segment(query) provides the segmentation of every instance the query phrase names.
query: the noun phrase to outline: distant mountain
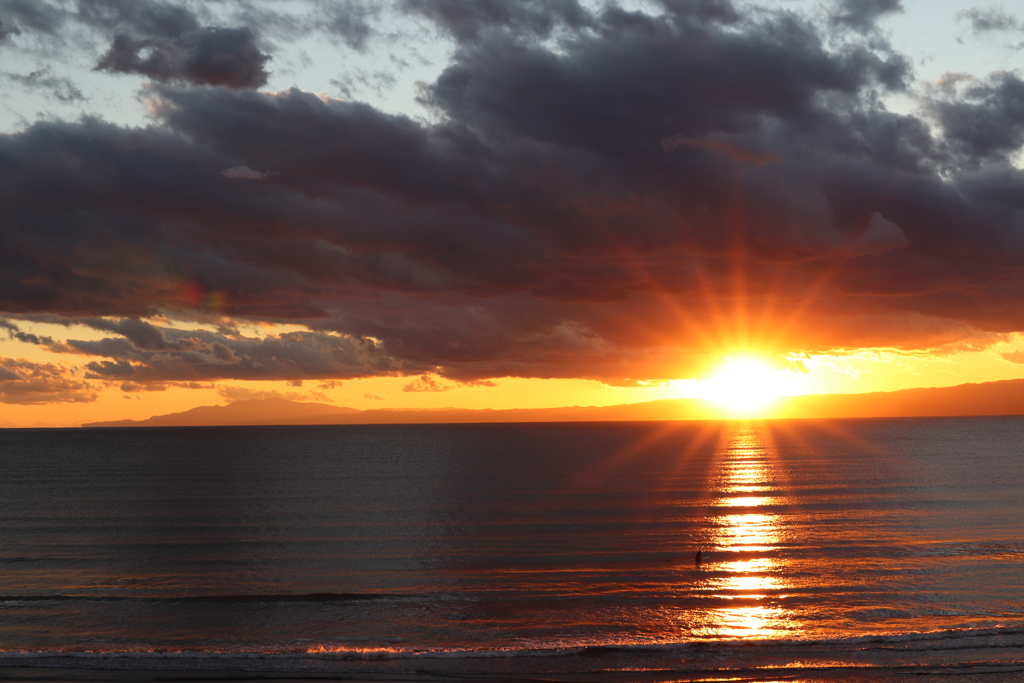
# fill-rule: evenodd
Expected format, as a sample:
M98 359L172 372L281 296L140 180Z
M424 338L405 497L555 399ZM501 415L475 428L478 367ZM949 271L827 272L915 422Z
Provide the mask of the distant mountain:
M277 398L270 399L237 401L224 406L206 406L194 408L187 411L152 417L145 420L125 420L109 422L85 423L82 427L135 426L212 426L290 424L310 424L302 421L321 417L329 424L344 416L359 413L356 409L316 403L306 403Z
M899 417L934 416L1024 415L1024 380L1006 380L984 383L956 385L952 387L907 389L898 391L857 394L837 394L789 397L776 412L777 417Z
M271 399L239 401L223 406L207 406L147 419L86 423L82 427L275 425L437 423L502 422L608 421L714 419L718 412L703 401L694 399L674 399L601 407L574 407L504 410L482 409L401 410L387 409L364 411L318 403L298 402L275 398ZM790 397L782 400L774 412L776 417L795 418L890 417L996 415L1024 415L1024 379L939 388L925 388L863 394L836 394Z
M144 420L128 420L85 423L82 427L276 425L432 423L650 420L691 419L710 416L707 409L700 401L680 399L602 407L575 407L532 409L436 409L426 410L404 409L383 409L362 411L351 408L275 398L237 401L225 406L205 406L178 413L157 416Z

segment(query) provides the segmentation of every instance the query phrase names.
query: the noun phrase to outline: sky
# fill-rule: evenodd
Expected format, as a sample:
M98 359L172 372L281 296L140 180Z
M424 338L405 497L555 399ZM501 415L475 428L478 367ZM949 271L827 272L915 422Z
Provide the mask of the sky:
M213 0L0 0L0 422L0 426L71 426L94 420L137 418L234 400L278 396L361 408L522 407L601 405L707 395L716 377L762 368L778 393L864 392L1024 377L1024 6L931 0L774 1L670 0L589 2L584 0Z

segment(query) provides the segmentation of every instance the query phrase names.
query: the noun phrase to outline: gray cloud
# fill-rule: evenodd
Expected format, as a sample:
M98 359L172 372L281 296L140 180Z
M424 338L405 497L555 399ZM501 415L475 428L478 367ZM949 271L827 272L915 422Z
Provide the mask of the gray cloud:
M832 19L834 24L844 26L860 32L866 32L874 29L878 19L887 14L903 12L902 0L837 0Z
M262 338L227 336L214 332L158 327L141 320L79 319L70 322L113 333L120 336L92 341L70 339L65 342L43 341L42 345L53 352L104 357L108 360L88 361L84 366L88 379L137 383L149 382L158 383L234 379L257 380L289 380L362 377L384 374L400 374L404 368L372 341L325 333L293 332Z
M347 72L330 81L332 85L336 87L341 95L348 99L353 99L356 93L364 89L370 89L380 94L386 89L393 87L397 80L391 72L380 70L370 72L360 69L355 69Z
M1020 79L1006 73L939 92L926 105L927 118L887 111L879 93L902 90L913 79L909 63L874 32L844 31L841 42L824 35L822 26L793 12L743 10L721 1L663 3L663 14L630 12L613 5L577 16L574 2L407 4L459 38L450 65L421 95L438 115L430 123L294 89L276 93L200 85L211 77L175 76L146 90L153 118L149 127L128 129L97 121L41 122L0 139L0 309L21 317L64 316L112 335L108 340L53 342L47 348L103 357L88 366L97 379L138 384L229 379L338 379L384 374L437 377L465 383L494 377L591 377L614 381L676 377L694 370L713 350L748 345L784 350L880 345L918 347L1018 329L1024 285L1024 174L1008 162L1022 143ZM162 327L137 319L162 313L229 324L231 318L296 323L310 330L262 339ZM203 22L170 13L164 23L106 16L132 39L183 51ZM850 28L863 28L899 3L841 4ZM124 54L143 63L152 57L132 42Z
M686 18L690 20L720 22L728 24L735 23L741 20L741 15L731 0L659 0L660 4L669 12L679 18Z
M373 26L380 13L382 3L371 0L338 0L323 7L317 22L318 26L329 33L342 38L346 44L354 49L361 50L365 49L369 40L375 31Z
M0 24L7 27L11 33L17 34L23 31L28 31L46 34L52 34L59 30L64 24L68 14L65 10L45 0L0 0Z
M54 2L50 0L0 0L0 15L6 23L23 32L63 39L80 27L98 30L102 32L118 32L153 38L179 36L186 32L200 28L200 23L194 12L182 3L166 2L159 0L75 0L71 2Z
M931 112L941 127L948 143L965 165L974 166L987 160L1004 160L1024 145L1024 80L1010 72L993 73L984 81L970 83L955 100L936 100L930 106Z
M11 81L30 89L45 91L48 96L63 102L81 101L87 99L79 88L70 79L54 75L49 68L34 71L27 74L6 73L5 76ZM0 34L2 34L2 27L0 27Z
M16 324L8 320L0 319L0 330L6 331L8 338L14 340L29 344L40 346L50 346L57 343L51 337L38 335L25 332Z
M252 88L264 85L267 81L268 74L264 67L269 58L257 48L253 34L246 28L202 28L187 32L173 38L135 38L122 34L116 36L107 53L103 55L96 66L98 70L140 74L163 82L177 80L199 84L222 85L238 88Z
M74 402L93 402L98 395L94 387L63 365L44 363L37 363L22 359L0 358L0 403L27 405Z
M549 36L556 28L563 26L575 29L592 25L593 17L575 0L521 0L517 2L507 2L503 0L402 0L406 9L429 18L458 41L462 42L479 40L483 34L496 30L510 31L517 34L543 38Z
M20 30L8 20L6 20L2 17L0 17L0 44L1 44L8 40L12 36L20 35Z
M75 16L76 20L94 27L149 38L176 38L200 28L200 21L193 11L181 3L165 2L158 0L78 0Z
M111 41L105 53L99 58L96 68L110 72L139 74L155 80L242 87L258 87L265 84L268 76L265 67L269 57L260 50L251 29L245 26L230 28L203 24L211 18L202 5L154 0L78 0L74 2L54 3L44 0L0 0L0 40L23 32L47 38L47 56L59 60L68 57L71 52L98 39ZM78 91L72 84L57 91L65 95Z
M984 33L1008 31L1015 31L1024 29L1024 25L1012 14L1000 7L991 7L989 8L973 8L958 12L956 18L961 21L965 20L970 22L974 33Z

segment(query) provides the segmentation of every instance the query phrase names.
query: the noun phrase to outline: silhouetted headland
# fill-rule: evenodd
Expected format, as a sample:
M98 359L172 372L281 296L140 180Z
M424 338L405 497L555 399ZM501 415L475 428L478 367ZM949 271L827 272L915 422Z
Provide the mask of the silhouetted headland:
M128 420L85 423L82 427L277 425L527 422L620 421L715 419L721 416L716 407L700 399L673 399L600 407L571 407L497 410L491 409L391 409L363 410L320 403L309 403L274 398L270 399L238 401L224 406L207 406L142 420ZM843 418L1014 415L1024 415L1024 380L1006 380L941 388L919 388L888 392L796 396L780 399L771 415L778 418Z

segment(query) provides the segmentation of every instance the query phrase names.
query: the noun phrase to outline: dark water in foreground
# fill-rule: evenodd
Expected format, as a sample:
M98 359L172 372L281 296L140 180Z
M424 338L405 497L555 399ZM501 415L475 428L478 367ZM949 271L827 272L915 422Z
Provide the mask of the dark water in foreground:
M807 677L846 674L1024 672L1024 418L989 418L731 423L642 423L0 431L0 677L27 676L45 666L71 678L95 668L198 677L200 671L246 672L245 676L333 676L356 680L670 680Z

